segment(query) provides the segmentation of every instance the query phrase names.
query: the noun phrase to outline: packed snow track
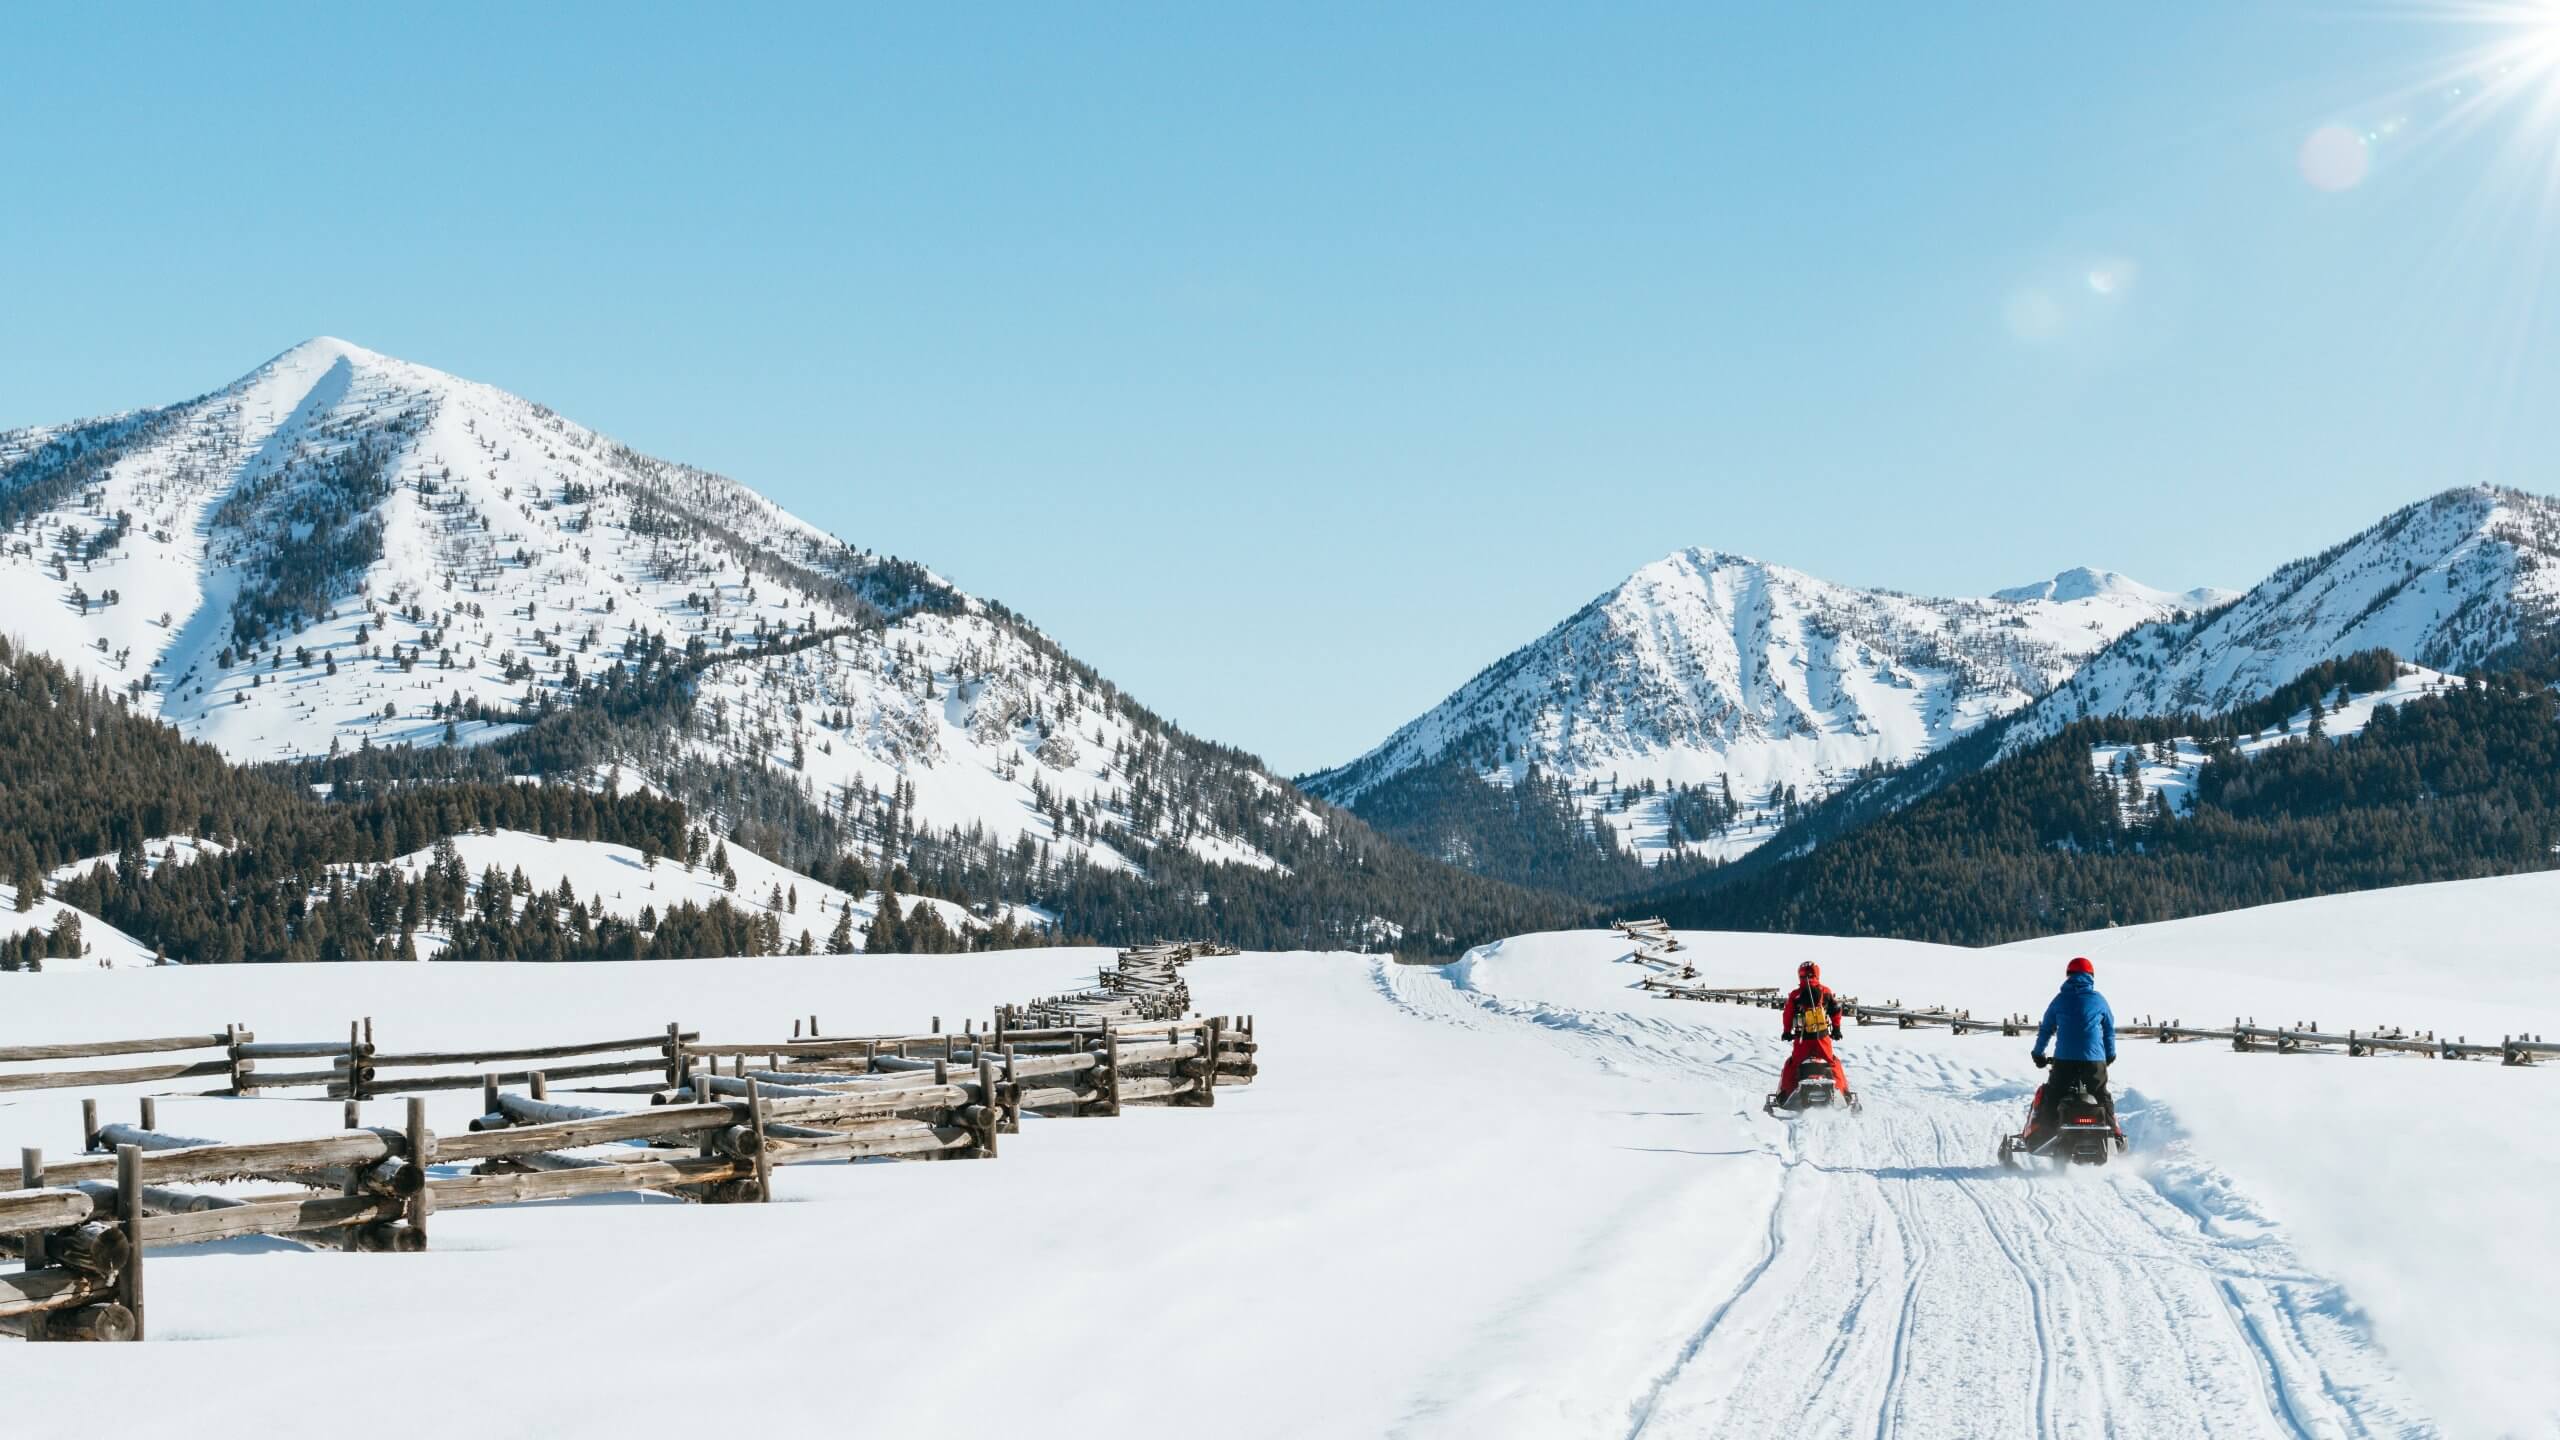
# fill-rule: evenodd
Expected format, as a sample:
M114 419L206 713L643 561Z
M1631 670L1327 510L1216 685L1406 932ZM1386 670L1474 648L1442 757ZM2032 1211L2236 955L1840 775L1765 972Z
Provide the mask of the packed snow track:
M1700 1287L1655 1343L1658 1363L1626 1399L1624 1436L2398 1436L2442 1433L2416 1406L2337 1285L2306 1271L2279 1234L2143 1104L2138 1073L2121 1099L2135 1154L2103 1169L2006 1171L1995 1162L1994 1139L2021 1119L2027 1087L1983 1065L2017 1065L2016 1043L1970 1042L1979 1063L1913 1046L1899 1031L1853 1031L1840 1048L1866 1109L1775 1120L1758 1112L1784 1053L1767 1012L1659 1004L1655 1011L1578 1010L1473 989L1467 971L1380 964L1379 987L1412 1019L1468 1031L1529 1033L1604 1072L1691 1087L1700 1112L1728 1112L1735 1145L1700 1147L1700 1165L1774 1169L1766 1205L1730 1238L1747 1262L1727 1285Z

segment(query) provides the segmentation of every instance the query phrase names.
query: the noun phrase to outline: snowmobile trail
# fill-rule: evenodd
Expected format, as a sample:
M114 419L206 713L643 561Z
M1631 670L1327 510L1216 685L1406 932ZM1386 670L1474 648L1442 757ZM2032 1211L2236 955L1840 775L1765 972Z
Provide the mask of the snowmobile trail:
M2276 1437L2439 1436L2336 1285L2305 1270L2280 1232L2130 1087L2121 1094L2136 1153L2102 1170L2017 1174L1997 1165L1994 1141L2023 1118L2022 1056L1978 1038L1954 1055L1947 1038L1852 1030L1841 1057L1866 1109L1772 1120L1756 1112L1784 1050L1758 1013L1680 1009L1578 1010L1481 990L1463 972L1381 964L1378 991L1417 1023L1526 1034L1630 1083L1687 1087L1701 1112L1735 1109L1758 1149L1728 1163L1777 1168L1758 1226L1731 1226L1736 1280L1695 1290L1688 1319L1665 1317L1657 1357L1624 1400L1623 1427L1587 1431L1637 1437L1768 1435L1907 1437Z

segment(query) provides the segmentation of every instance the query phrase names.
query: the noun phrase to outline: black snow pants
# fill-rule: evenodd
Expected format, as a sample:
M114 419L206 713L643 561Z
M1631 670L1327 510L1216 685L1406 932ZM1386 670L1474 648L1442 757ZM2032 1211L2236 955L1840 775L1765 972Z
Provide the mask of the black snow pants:
M2093 1096L2100 1104L2109 1124L2115 1125L2115 1113L2108 1085L2108 1062L2055 1059L2051 1062L2047 1079L2038 1092L2034 1110L2033 1127L2040 1134L2058 1126L2058 1111L2062 1098L2084 1082Z

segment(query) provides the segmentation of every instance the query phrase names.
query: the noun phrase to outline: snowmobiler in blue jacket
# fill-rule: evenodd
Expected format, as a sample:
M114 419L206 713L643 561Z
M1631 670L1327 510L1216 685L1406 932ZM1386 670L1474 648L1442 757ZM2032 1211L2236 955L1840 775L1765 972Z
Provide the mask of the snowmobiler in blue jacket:
M2063 985L2046 1010L2031 1057L2037 1068L2051 1067L2051 1077L2036 1093L2028 1133L2031 1137L2055 1123L2055 1112L2062 1096L2075 1086L2085 1086L2103 1107L2119 1142L2124 1135L2116 1120L2106 1069L2117 1057L2114 1017L2107 1001L2094 986L2094 963L2082 956L2070 961Z
M2112 1063L2117 1059L2113 1011L2106 1000L2094 987L2094 964L2084 957L2072 961L2061 989L2047 1007L2034 1047L2034 1055L2040 1066L2048 1053L2055 1060Z

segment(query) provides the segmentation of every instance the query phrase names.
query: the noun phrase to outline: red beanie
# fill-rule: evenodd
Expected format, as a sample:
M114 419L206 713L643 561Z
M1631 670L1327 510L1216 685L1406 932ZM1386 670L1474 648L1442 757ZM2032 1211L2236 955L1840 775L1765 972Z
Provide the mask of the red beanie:
M2094 963L2085 957L2077 957L2070 961L2067 967L2067 974L2076 975L2089 975L2094 976Z

